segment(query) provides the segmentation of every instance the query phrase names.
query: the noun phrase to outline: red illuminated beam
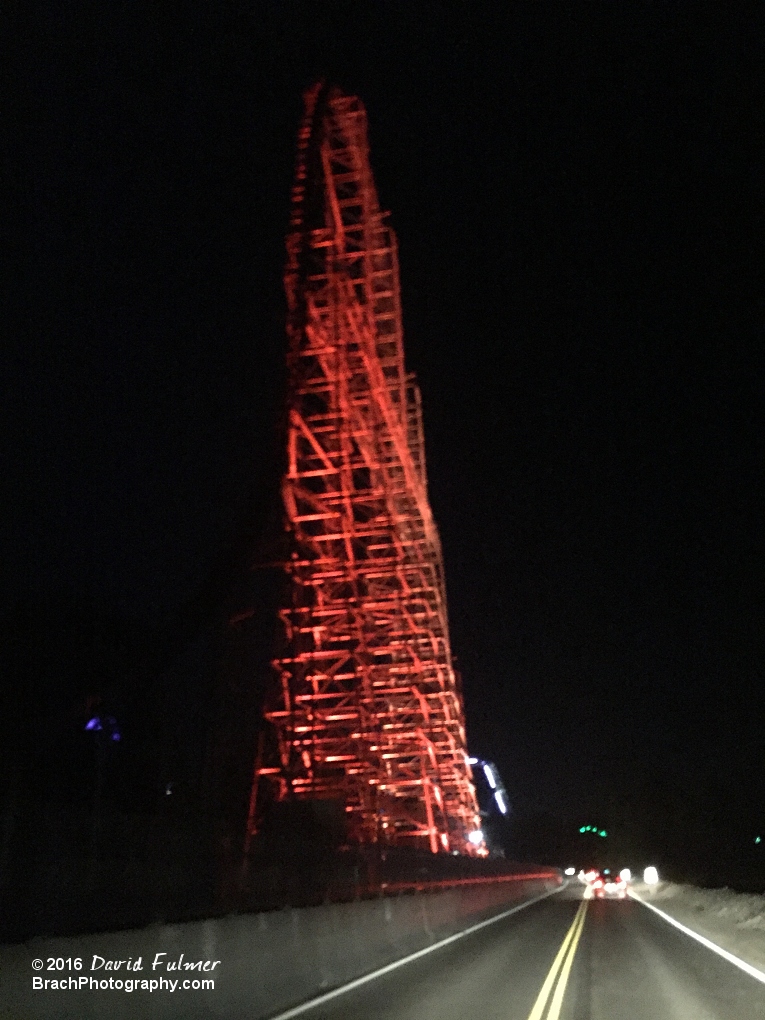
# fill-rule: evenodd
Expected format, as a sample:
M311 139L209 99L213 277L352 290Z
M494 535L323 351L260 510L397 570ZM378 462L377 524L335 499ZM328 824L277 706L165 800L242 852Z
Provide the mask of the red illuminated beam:
M486 855L466 745L463 707L452 664L440 541L428 501L419 388L404 363L396 238L379 206L368 158L366 113L359 99L317 85L306 94L293 193L286 272L289 392L287 467L281 491L292 552L287 568L290 595L281 613L286 649L275 664L279 684L263 715L274 736L274 761L258 760L251 801L250 832L256 830L262 788L278 800L338 799L344 803L351 840L362 843L382 842L476 855Z

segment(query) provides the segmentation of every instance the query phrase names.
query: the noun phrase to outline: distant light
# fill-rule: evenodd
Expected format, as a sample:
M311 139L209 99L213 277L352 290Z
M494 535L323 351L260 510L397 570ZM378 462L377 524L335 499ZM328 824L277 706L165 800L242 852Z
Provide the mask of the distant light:
M574 867L570 867L566 869L565 870L564 874L567 876L573 876L575 873L575 869Z
M587 831L585 827L580 827L579 832L581 833L585 833L583 832Z
M659 881L658 870L652 866L645 868L643 879L644 883L648 885L656 885Z
M165 791L165 795L168 796L172 795L173 791L173 782L171 781L166 784Z
M484 835L482 830L475 830L470 832L468 836L468 840L474 845L479 846L484 840Z
M620 873L620 877L626 882L630 882L632 877L631 872L629 868L623 868Z
M493 771L490 765L484 763L483 770L488 782L492 789L496 789L496 782Z
M610 875L610 869L606 868L605 870L604 868L604 874L609 875Z
M759 844L762 842L762 838L759 836L754 839L755 844Z
M116 720L110 716L94 716L85 724L84 731L95 732L104 732L113 741L121 741L121 736L117 727Z
M607 832L604 830L600 830L599 835L599 836L603 837L607 837Z
M504 801L503 794L501 790L496 790L494 795L498 806L502 814L504 815L508 813L507 807Z

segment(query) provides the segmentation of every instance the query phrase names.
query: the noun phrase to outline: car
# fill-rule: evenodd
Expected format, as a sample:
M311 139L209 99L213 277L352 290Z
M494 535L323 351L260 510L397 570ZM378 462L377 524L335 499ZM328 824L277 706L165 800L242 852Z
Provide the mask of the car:
M609 869L598 872L596 877L589 883L596 898L608 898L625 899L627 891L627 884L624 878L619 874L612 874Z

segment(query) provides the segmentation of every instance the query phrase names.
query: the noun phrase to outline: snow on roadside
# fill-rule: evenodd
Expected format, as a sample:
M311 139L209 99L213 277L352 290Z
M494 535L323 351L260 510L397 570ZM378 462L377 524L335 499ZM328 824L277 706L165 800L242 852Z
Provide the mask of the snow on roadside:
M636 881L631 887L639 898L644 899L689 928L753 966L765 971L765 895L743 894L726 888L706 889L666 882L652 887Z

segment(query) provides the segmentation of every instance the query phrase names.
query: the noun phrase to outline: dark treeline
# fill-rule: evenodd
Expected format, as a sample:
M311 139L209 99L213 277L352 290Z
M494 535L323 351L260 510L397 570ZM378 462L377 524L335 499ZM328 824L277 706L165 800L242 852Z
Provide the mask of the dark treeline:
M320 902L337 883L356 890L367 881L349 857L335 858L342 834L312 836L302 824L286 832L271 831L256 847L248 881L242 884L242 849L250 779L262 702L268 680L280 579L274 570L242 571L223 599L195 599L180 618L158 623L107 611L87 599L19 601L4 617L2 638L7 696L2 721L2 911L5 939L89 930L208 915L223 910L278 906L281 900ZM765 888L765 847L755 842L759 806L745 787L694 788L675 775L636 770L635 780L593 810L594 818L567 817L519 802L508 820L486 819L492 845L510 861L534 861L556 866L658 867L663 878L761 893ZM608 830L606 839L579 834L579 826L594 821ZM95 717L102 729L86 728Z
M224 556L201 590L176 614L165 620L141 619L104 606L85 596L20 598L2 615L2 670L6 695L0 725L0 910L5 938L144 923L148 920L208 912L214 904L228 845L241 845L257 723L273 647L275 571L252 570L252 552L235 549ZM232 625L230 619L243 612L245 618Z
M515 813L508 840L510 853L516 858L555 862L561 866L629 868L637 875L648 865L655 865L664 879L707 887L728 887L744 892L763 893L765 889L765 848L756 841L761 812L747 790L727 788L722 782L712 793L705 787L703 791L688 787L674 777L645 774L637 776L634 785L617 793L588 813L565 816L538 808L520 809ZM608 834L604 839L591 832L579 833L580 827L595 824Z

